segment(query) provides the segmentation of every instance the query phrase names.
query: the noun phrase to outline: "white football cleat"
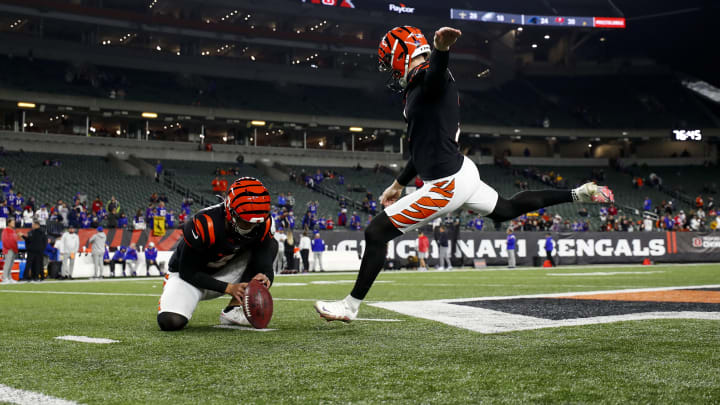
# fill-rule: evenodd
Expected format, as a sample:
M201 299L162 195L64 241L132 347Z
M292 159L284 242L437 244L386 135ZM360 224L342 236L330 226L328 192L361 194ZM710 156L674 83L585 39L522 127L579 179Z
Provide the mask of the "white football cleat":
M344 299L339 301L316 301L314 306L319 315L327 321L340 321L348 323L355 319L357 316L358 310L353 311Z
M226 312L225 310L221 310L220 317L220 325L232 325L247 326L251 326L244 313L242 306L235 306L230 310Z
M614 203L614 193L606 186L599 186L594 183L587 183L577 188L572 190L573 199L577 202L594 203Z

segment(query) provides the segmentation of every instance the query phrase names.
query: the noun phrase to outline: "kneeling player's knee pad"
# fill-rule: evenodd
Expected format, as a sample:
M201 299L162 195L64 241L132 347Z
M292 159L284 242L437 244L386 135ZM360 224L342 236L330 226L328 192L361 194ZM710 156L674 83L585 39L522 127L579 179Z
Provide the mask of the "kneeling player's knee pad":
M157 315L157 321L160 328L164 331L175 331L180 330L184 328L188 322L188 319L182 315L170 312L162 312Z

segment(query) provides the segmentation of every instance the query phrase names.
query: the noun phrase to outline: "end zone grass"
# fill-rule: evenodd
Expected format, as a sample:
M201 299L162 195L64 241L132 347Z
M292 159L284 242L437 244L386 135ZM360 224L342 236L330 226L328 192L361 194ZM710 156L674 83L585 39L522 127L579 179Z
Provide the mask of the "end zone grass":
M682 320L651 320L484 335L426 320L417 319L365 305L359 314L363 318L394 318L403 322L325 323L311 307L314 299L340 299L350 291L355 274L325 274L315 276L280 276L271 290L276 301L270 333L215 328L220 310L227 302L226 298L201 303L186 330L175 333L160 332L154 319L162 283L159 279L136 281L46 283L0 286L0 384L84 403L379 403L498 403L557 402L650 403L712 403L720 400L720 323L716 321ZM406 273L381 273L368 301L417 300L607 290L671 286L720 284L720 265L692 266L608 267ZM102 345L54 340L63 334L115 339L121 343ZM624 272L641 274L548 276L547 272L568 273ZM83 293L105 293L113 295L87 295Z

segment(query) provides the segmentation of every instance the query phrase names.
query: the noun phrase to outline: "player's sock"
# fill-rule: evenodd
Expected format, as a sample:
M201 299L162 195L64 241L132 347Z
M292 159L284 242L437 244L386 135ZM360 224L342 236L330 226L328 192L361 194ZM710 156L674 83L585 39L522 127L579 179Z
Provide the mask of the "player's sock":
M501 222L515 218L523 214L534 211L540 208L548 207L554 205L573 202L573 198L571 190L539 190L535 191L523 191L513 196L510 200L499 197L494 210L487 216L497 222Z
M228 313L229 312L233 309L237 307L239 307L242 305L227 305L223 310L224 313Z
M348 295L344 300L346 304L353 312L357 312L359 309L359 307L363 300L355 298L350 295Z
M380 272L385 261L387 250L387 242L402 234L390 221L384 212L372 220L365 232L366 249L362 259L359 274L353 289L350 294L354 299L363 300L367 294L377 276Z

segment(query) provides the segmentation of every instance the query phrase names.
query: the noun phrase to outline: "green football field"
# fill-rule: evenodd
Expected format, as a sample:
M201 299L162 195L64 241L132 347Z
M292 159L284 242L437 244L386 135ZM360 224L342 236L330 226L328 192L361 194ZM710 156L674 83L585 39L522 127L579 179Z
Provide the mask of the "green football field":
M311 306L315 299L341 299L351 290L354 273L277 277L271 291L275 300L275 311L268 331L217 328L219 311L227 304L227 298L201 302L186 330L170 333L159 331L155 318L162 282L161 278L98 282L82 281L0 285L0 403L14 401L6 392L39 393L77 403L207 404L250 403L643 403L720 403L720 265L590 267L538 269L382 273L359 313L360 320L347 324L322 321ZM655 308L656 300L668 300L663 313L699 314L706 319L652 319L551 327L486 334L468 328L379 308L368 304L392 302L625 290L651 289L642 303L593 300L504 300L512 311L545 311L566 318L566 304L571 303L570 318L586 302L588 312L615 316L628 308ZM113 339L117 343L97 344L55 339L66 335ZM661 287L694 286L692 294L655 291ZM445 303L471 315L479 308ZM419 303L407 303L408 311L422 309ZM500 316L491 322L504 323L504 315ZM684 304L689 296L696 304Z

